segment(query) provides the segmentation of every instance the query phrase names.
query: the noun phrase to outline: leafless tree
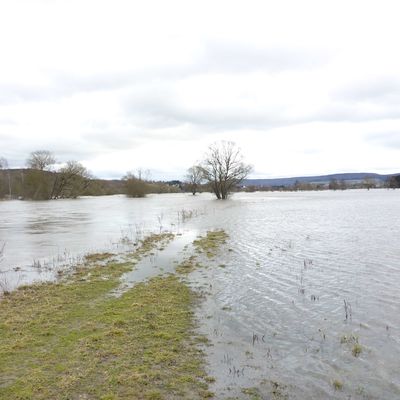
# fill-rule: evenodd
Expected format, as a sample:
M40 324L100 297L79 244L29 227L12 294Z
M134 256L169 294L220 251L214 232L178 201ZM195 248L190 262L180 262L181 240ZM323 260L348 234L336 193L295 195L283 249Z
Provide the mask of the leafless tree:
M29 168L43 171L49 169L56 161L54 155L50 151L46 150L38 150L31 153L26 163L28 167Z
M368 177L368 176L364 178L361 184L362 184L362 187L368 189L366 190L370 190L372 188L376 188L376 182L374 178L372 177Z
M5 157L0 157L0 169L7 169L8 167L8 163L7 159L3 158Z
M134 172L133 173L138 180L143 181L150 181L151 177L151 172L149 169L137 168L138 169ZM128 172L131 173L133 172Z
M0 170L4 170L6 175L7 175L8 181L8 188L9 196L11 199L12 195L11 177L10 174L9 165L7 159L3 157L1 157L0 160Z
M187 170L186 178L187 184L189 188L193 195L195 195L204 179L203 174L203 170L201 166L195 165L194 165Z
M66 165L59 170L56 177L53 188L51 198L75 198L82 194L86 188L87 189L90 184L92 177L90 173L83 165L78 162L74 161L68 161Z
M214 193L218 199L226 199L233 188L239 184L244 179L248 176L252 169L252 166L244 163L240 149L232 142L221 141L210 146L201 167L204 179L208 181Z

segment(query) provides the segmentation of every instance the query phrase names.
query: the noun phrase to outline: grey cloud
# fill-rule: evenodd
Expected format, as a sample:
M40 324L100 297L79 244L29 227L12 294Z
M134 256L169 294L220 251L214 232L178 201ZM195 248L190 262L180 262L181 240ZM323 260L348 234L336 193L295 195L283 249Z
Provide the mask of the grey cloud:
M11 118L0 118L0 125L7 126L16 126L18 124L16 120ZM4 134L0 133L0 137L4 136L2 135Z
M88 92L103 90L111 90L123 87L129 83L128 77L115 76L89 77L80 77L62 74L64 75L57 75L49 84L35 85L9 84L0 84L0 104L13 104L23 102L32 102L53 101L59 98L71 96L77 93Z
M85 159L89 159L100 154L112 153L117 150L123 150L141 144L137 138L132 137L132 133L121 132L116 129L111 129L107 131L84 133L77 139L72 137L50 139L46 139L44 143L33 136L25 138L22 143L19 137L11 137L6 138L1 134L0 141L1 147L5 149L5 154L1 154L0 156L5 156L13 167L23 167L30 152L43 148L54 153L58 163L62 163L71 160L75 160L80 161Z
M243 73L261 70L272 72L310 68L320 65L327 61L327 56L320 49L318 52L307 49L295 48L261 47L259 48L249 45L230 42L214 42L208 43L203 54L203 58L199 64L204 70L216 72L223 72Z
M199 131L229 129L234 130L244 128L263 128L277 126L282 124L293 123L293 121L289 121L285 115L285 109L281 108L277 105L274 109L269 108L264 110L239 107L234 109L228 108L221 108L217 110L210 107L198 108L191 107L182 100L178 101L173 91L166 88L161 88L158 92L152 88L148 88L144 87L139 91L131 93L124 98L122 105L127 115L132 121L132 123L145 128L164 128L181 127L189 124L192 128L197 127Z
M139 67L129 71L117 71L110 73L73 74L67 71L51 71L47 72L48 84L33 85L14 83L0 84L0 104L10 104L18 102L49 101L83 92L106 91L122 89L142 84L151 84L155 82L171 82L192 76L214 73L220 73L243 74L258 71L275 72L296 69L310 68L324 63L327 57L319 49L318 52L307 49L289 48L258 48L249 45L236 43L228 42L207 42L198 56L187 63L168 66Z
M134 124L147 128L165 128L182 126L186 124L197 127L201 130L212 130L262 129L316 122L365 122L379 120L400 118L400 108L396 106L376 107L368 108L361 104L350 102L330 102L319 108L310 110L302 115L294 115L296 110L286 106L262 107L254 108L242 107L213 109L211 107L199 109L191 107L182 101L178 101L174 95L173 91L157 93L153 90L145 91L134 93L124 99L123 106L125 111Z
M375 107L373 110L361 104L347 103L342 102L340 103L332 103L325 106L321 109L316 111L308 117L309 122L317 121L322 122L365 122L377 120L392 119L400 119L400 108L393 106L386 106L385 108Z
M31 85L11 84L0 84L0 104L11 104L23 101L35 101L40 100L43 96L43 90L47 90L46 88L38 86Z
M141 134L133 127L128 126L123 128L119 127L108 126L101 129L95 129L81 133L78 139L65 140L60 143L60 141L48 142L51 147L49 149L55 153L58 159L62 162L72 159L88 159L103 154L109 154L117 151L121 151L140 146L142 142Z
M400 81L396 78L390 79L386 77L383 78L379 78L375 80L370 80L362 82L358 82L350 86L337 91L335 94L335 98L351 101L361 102L366 101L381 103L395 102L398 104L400 101Z
M388 131L390 132L386 132L374 133L367 136L367 140L378 145L391 148L400 149L400 131Z
M247 128L273 127L278 125L285 124L285 120L280 118L269 111L261 112L246 110L215 110L209 109L199 110L187 108L179 104L165 103L161 101L155 101L152 103L148 101L139 105L134 102L129 103L129 113L136 123L147 128L168 128L182 126L187 124L202 129L216 130L225 129L229 129L233 130Z
M51 151L55 154L57 162L64 162L68 160L81 160L90 155L94 154L89 147L84 147L80 144L66 140L60 142L60 140L56 141L46 141L46 143L40 142L33 137L24 139L22 144L19 138L15 138L7 143L5 144L1 138L1 145L6 147L4 156L8 159L11 167L24 167L26 164L26 160L31 152L40 149L45 149Z

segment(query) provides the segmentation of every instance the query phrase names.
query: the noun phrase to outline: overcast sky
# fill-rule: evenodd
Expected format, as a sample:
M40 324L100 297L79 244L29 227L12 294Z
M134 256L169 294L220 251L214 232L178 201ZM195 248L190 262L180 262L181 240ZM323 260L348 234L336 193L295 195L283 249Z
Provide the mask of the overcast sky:
M345 172L400 173L400 1L341 0L213 1L54 0L42 1L0 0L0 155L7 158L11 167L22 167L31 150L46 149L53 151L60 163L72 159L80 161L99 177L121 177L126 171L140 168L151 169L153 178L182 178L187 168L201 159L209 144L219 140L232 140L240 146L247 161L255 167L252 177L280 177Z

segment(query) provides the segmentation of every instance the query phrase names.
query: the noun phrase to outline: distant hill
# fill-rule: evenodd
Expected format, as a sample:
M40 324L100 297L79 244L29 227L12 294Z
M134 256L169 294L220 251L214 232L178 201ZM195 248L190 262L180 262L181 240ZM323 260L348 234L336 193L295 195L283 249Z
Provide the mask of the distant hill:
M286 178L262 179L247 179L243 181L242 185L248 186L252 185L257 186L293 186L296 182L300 183L323 184L329 184L330 181L335 180L340 181L344 181L351 184L363 182L362 181L367 178L374 179L378 183L383 183L390 177L397 174L392 174L384 175L373 173L341 173L337 174L334 174L318 176L294 177Z

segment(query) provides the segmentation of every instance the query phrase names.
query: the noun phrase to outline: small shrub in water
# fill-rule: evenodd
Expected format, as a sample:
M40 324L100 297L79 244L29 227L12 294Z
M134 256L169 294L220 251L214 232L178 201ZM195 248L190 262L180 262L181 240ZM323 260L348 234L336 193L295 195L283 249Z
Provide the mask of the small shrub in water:
M358 357L361 353L362 351L362 347L359 343L355 343L352 349L352 353L354 357Z
M340 381L336 379L332 382L332 386L333 386L335 390L342 390L343 388L343 383Z

